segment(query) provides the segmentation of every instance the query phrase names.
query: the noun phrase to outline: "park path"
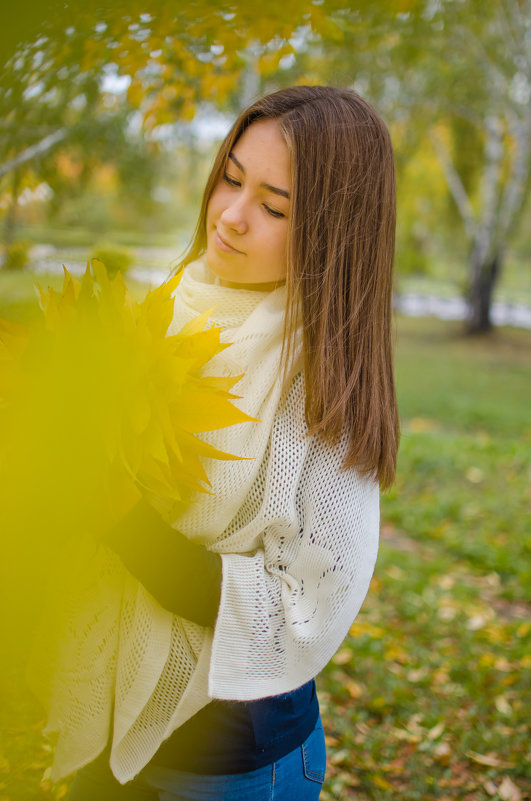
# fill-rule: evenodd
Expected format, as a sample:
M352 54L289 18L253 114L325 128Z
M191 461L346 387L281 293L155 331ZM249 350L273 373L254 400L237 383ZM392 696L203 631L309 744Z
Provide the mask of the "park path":
M465 300L459 296L441 297L431 293L413 292L406 291L395 294L394 306L397 311L407 316L431 316L444 320L462 320L466 318L467 308ZM166 280L179 255L185 247L185 243L179 242L176 248L145 247L133 249L139 262L128 271L128 275L133 279L152 287L158 285ZM76 248L62 250L46 245L38 245L32 249L31 258L32 269L38 272L62 272L62 263L66 266L73 275L81 275L86 267L86 249ZM491 318L494 326L512 326L531 329L531 307L523 303L494 301L491 311Z

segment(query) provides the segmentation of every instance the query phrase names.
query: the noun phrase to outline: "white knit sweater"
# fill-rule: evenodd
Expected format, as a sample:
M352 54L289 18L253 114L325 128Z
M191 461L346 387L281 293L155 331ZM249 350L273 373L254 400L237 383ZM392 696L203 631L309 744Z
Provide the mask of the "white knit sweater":
M47 654L46 670L38 659L33 670L33 682L49 709L48 731L58 733L53 776L58 779L95 758L105 746L112 730L111 767L118 781L127 782L149 762L163 740L212 698L248 700L290 691L314 677L328 662L345 636L367 593L377 554L379 522L379 485L354 470L341 470L347 440L334 448L307 434L304 416L305 397L303 375L295 375L286 403L282 405L279 363L282 338L284 289L268 294L221 289L204 263L189 266L176 300L176 328L215 302L214 322L226 324L225 340L235 342L212 365L211 374L246 372L237 387L241 408L262 422L237 426L207 435L218 448L252 458L241 461L207 465L215 495L201 497L174 525L222 556L223 570L221 602L214 632L166 612L124 569L119 559L106 549L73 544L67 604L65 598L52 609L60 633L50 656L50 631L48 625L35 652Z

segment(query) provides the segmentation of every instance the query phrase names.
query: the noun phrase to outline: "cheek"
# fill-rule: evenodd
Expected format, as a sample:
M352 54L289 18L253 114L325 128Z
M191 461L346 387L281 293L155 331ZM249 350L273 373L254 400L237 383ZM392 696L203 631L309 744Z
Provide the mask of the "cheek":
M212 196L209 201L207 206L206 217L206 222L207 228L211 227L213 217L214 213L214 206L212 200Z
M220 195L219 187L216 187L212 193L208 202L206 215L207 225L210 224L219 216L222 205L222 201Z
M287 253L288 243L288 239L287 226L280 232L278 232L276 239L276 250L285 257Z

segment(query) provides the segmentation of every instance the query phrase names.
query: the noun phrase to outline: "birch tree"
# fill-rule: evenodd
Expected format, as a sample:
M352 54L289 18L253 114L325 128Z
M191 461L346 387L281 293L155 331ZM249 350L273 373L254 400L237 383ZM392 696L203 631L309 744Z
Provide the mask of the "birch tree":
M330 19L337 22L341 37L321 37L305 55L309 73L313 68L323 81L338 82L357 88L378 107L388 123L397 125L405 132L396 155L399 169L407 159L415 159L419 144L429 139L459 216L467 246L463 261L467 268L468 330L474 334L490 330L493 293L500 276L509 243L516 230L526 196L531 166L531 0L419 0L392 17L376 12L367 26L365 13L353 8L330 12ZM463 130L468 132L473 158L459 151L463 143ZM429 198L430 188L427 175L425 191Z
M442 90L444 101L441 106L437 125L432 126L430 135L433 147L460 215L469 245L468 270L469 302L468 330L472 333L486 332L491 328L491 307L493 292L502 270L507 247L515 230L524 201L531 167L531 0L500 0L486 3L467 2L442 4L433 20L444 20L448 57L451 61L452 81L451 91ZM480 131L482 144L479 175L475 194L468 189L456 165L457 160L442 132L445 124L451 124L452 116L462 116Z
M479 335L492 329L491 309L494 291L501 275L508 247L516 231L526 196L531 168L531 0L428 0L417 11L415 24L408 24L406 34L395 52L403 88L411 82L415 88L410 99L412 109L418 109L458 213L467 244L467 294L468 306L467 331ZM465 123L476 149L472 163L465 164L458 149L462 138L454 135ZM473 183L466 179L471 169L476 173ZM412 94L405 88L404 96Z

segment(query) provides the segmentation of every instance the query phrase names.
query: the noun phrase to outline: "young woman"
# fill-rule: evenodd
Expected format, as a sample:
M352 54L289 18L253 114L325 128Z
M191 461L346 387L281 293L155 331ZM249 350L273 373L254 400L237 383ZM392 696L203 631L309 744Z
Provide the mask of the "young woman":
M201 497L175 521L143 501L107 537L100 606L77 623L77 646L69 648L63 672L70 690L57 693L49 729L58 731L55 776L79 769L71 793L72 801L123 799L256 799L318 799L325 772L325 750L314 679L342 642L366 595L377 554L380 486L388 486L394 477L398 438L391 341L391 298L395 219L393 154L387 128L369 104L351 90L299 85L261 98L239 116L220 149L205 190L198 226L175 298L174 330L208 308L230 346L212 362L212 374L243 375L237 386L240 407L257 421L214 432L207 439L221 449L248 458L209 465L213 494Z

